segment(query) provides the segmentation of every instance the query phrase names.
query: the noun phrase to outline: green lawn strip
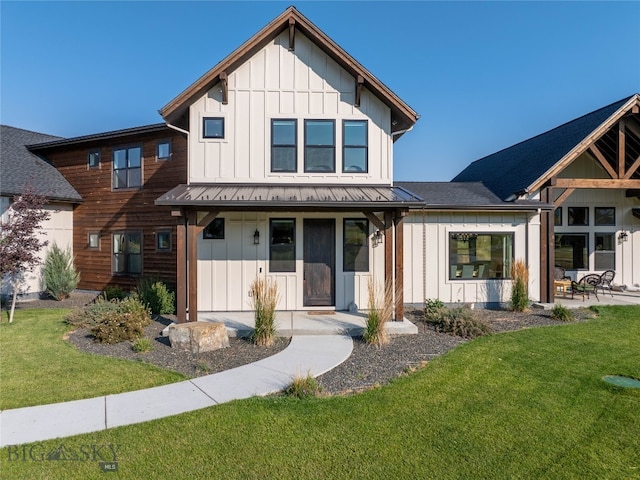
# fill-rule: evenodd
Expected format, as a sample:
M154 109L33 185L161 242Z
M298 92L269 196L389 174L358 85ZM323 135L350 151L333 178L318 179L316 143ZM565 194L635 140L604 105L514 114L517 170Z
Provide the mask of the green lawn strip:
M430 363L423 369L381 388L349 397L315 398L300 401L286 398L249 399L147 423L43 443L46 450L61 445L118 444L119 478L387 478L478 478L507 479L640 478L640 391L616 387L600 381L603 375L613 373L640 377L638 355L640 340L640 308L601 309L601 318L587 322L494 335L469 342ZM11 478L104 478L96 462L37 462L8 460L9 450L0 451L1 468Z
M62 320L67 311L50 309L44 310L18 310L12 324L0 323L0 350L1 354L0 371L1 390L0 395L0 410L74 400L151 387L185 379L181 374L163 370L148 364L87 354L79 351L63 339L63 334L71 329Z

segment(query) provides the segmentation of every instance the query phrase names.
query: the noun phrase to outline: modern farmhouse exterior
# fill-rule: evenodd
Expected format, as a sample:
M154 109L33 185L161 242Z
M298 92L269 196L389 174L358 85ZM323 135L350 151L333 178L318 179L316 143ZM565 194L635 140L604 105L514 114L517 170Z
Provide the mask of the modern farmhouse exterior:
M69 139L39 139L28 149L49 160L83 199L73 207L73 247L83 289L101 290L107 285L133 286L142 277L158 277L176 287L178 321L196 320L198 311L242 311L251 309L250 284L261 275L278 282L281 310L328 310L367 309L369 281L394 285L395 319L402 319L404 303L422 304L427 297L448 302L501 303L509 300L511 262L522 258L530 268L529 295L533 301L554 301L554 265L562 266L572 278L613 268L618 283L640 284L640 98L637 94L470 164L451 182L395 182L393 176L393 144L418 121L417 113L294 8L289 8L160 110L165 123Z

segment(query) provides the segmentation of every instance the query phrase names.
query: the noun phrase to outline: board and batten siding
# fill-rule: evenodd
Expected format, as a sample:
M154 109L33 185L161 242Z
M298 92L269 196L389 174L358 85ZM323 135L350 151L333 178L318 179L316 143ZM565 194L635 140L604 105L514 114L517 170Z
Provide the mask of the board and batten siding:
M259 276L275 280L280 296L277 310L300 310L307 308L303 304L303 219L335 218L335 310L345 310L352 301L361 309L366 309L368 304L368 278L384 278L384 243L373 248L371 244L371 236L375 230L370 224L369 247L369 272L343 272L343 218L361 218L356 214L334 214L308 213L302 214L259 212L234 212L219 215L225 221L225 239L203 239L202 232L198 237L198 311L251 311L250 284ZM294 218L296 227L296 263L295 272L269 272L269 222L271 218ZM260 245L253 244L253 235L256 229L260 232ZM328 307L312 307L317 311Z
M300 32L296 36L295 51L288 51L288 33L281 34L228 76L228 104L223 106L221 86L217 84L190 106L189 165L189 183L234 182L290 183L392 184L392 139L390 133L390 109L364 88L362 92L360 108L355 108L355 79ZM304 173L304 123L305 119L335 119L335 173ZM271 173L271 119L297 119L297 173ZM342 173L342 120L368 120L368 173ZM202 126L204 117L223 117L225 124L225 139L203 139Z
M419 212L413 211L403 219L404 229L404 303L423 305L425 299L438 299L446 303L490 303L505 302L510 299L511 281L507 279L489 279L449 280L449 234L454 232L485 233L512 233L514 237L514 259L524 259L530 268L529 293L531 300L539 299L540 285L539 267L540 263L540 229L539 216L522 213L435 212L431 211Z

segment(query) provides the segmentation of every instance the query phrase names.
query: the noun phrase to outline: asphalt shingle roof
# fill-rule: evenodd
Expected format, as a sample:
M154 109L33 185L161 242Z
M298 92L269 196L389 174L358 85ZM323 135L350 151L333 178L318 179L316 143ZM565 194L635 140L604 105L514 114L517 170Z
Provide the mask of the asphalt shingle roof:
M36 192L45 196L50 200L66 201L75 203L83 201L78 193L57 169L43 159L29 151L25 145L54 141L61 138L4 125L0 125L0 195L11 197L22 192L25 187L30 184Z
M558 162L570 151L625 104L633 96L629 96L612 104L580 117L546 132L473 162L451 181L456 182L482 182L501 199L508 199L511 195L523 191L527 188Z

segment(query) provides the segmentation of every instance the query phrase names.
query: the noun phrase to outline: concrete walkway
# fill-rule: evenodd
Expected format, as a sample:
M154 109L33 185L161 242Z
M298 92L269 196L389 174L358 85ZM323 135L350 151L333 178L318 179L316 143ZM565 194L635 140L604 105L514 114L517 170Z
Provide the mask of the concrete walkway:
M315 377L332 369L344 361L351 355L353 344L351 337L341 335L293 336L289 346L277 354L257 362L222 372L177 383L136 391L62 403L0 411L0 447L64 437L144 422L208 407L233 400L265 395L283 390L289 385L294 377L310 374Z

